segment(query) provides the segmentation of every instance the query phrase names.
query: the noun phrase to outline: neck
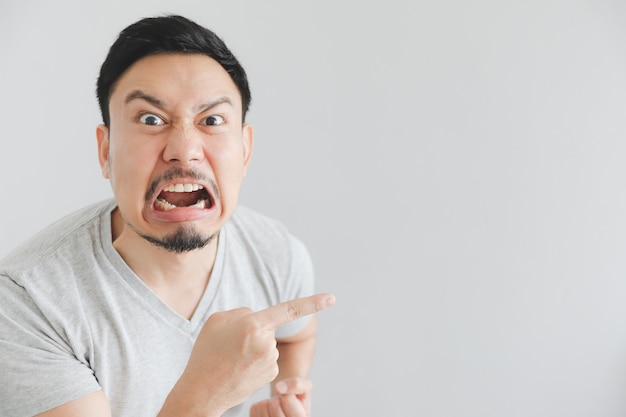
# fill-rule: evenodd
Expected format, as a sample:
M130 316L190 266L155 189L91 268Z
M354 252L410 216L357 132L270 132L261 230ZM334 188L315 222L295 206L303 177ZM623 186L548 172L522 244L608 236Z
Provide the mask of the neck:
M216 258L218 238L212 239L205 247L184 253L177 253L168 251L147 241L126 225L116 208L112 215L113 246L131 269L163 301L181 316L190 319L205 291Z

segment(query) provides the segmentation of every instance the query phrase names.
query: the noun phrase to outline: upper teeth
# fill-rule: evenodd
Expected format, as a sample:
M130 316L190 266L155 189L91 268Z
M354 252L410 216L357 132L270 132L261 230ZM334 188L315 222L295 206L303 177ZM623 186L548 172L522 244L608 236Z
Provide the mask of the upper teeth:
M191 184L187 183L185 184L171 184L164 187L164 191L171 192L175 192L179 193L186 192L191 192L203 189L203 186L198 184Z

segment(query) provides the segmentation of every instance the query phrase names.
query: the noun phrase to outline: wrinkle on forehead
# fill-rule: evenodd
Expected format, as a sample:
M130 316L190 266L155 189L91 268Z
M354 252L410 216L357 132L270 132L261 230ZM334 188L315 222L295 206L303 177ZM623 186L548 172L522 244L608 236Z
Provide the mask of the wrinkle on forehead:
M136 62L118 79L110 96L113 102L117 102L118 112L122 108L136 100L141 100L163 110L171 111L181 105L185 106L187 111L198 113L205 111L221 104L227 104L237 112L241 111L241 94L231 77L215 60L210 57L202 55L190 55L166 54L145 57ZM111 107L111 113L116 111Z

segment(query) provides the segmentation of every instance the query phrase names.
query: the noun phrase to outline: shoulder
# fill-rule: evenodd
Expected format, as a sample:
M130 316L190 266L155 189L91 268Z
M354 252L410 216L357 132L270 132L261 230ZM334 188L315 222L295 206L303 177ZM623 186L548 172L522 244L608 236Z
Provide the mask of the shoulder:
M275 235L284 237L289 234L287 228L283 223L276 219L265 215L257 211L245 206L238 206L234 212L229 222L232 227L238 230L267 235Z
M226 233L229 247L249 254L254 253L266 263L281 265L287 269L293 262L298 262L303 258L308 261L308 250L301 240L292 234L284 223L245 206L239 206L235 211L227 224Z
M255 246L257 250L265 252L276 252L284 254L286 251L301 250L304 246L300 240L293 235L284 223L276 219L260 213L257 211L244 206L239 206L233 214L227 225L229 239L233 238L242 244Z
M76 244L81 244L76 241L83 240L85 235L99 228L102 215L110 211L115 205L114 200L108 199L88 206L67 215L51 224L23 242L7 255L4 259L0 260L0 273L18 273L22 270L39 263L62 248Z

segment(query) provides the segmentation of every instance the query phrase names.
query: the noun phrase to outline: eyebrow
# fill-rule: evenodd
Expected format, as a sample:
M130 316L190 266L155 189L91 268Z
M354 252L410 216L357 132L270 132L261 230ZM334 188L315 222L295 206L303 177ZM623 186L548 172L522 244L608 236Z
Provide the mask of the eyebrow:
M166 109L167 105L163 101L140 90L135 90L126 96L125 103L127 104L132 101L137 99L144 100L162 109ZM226 96L222 96L215 99L216 100L209 101L198 106L196 110L199 113L203 112L224 103L228 104L233 107L233 103L230 98Z
M132 101L139 99L144 100L160 108L164 108L166 107L163 101L157 98L145 93L140 90L135 90L128 94L125 100L125 105Z
M199 113L203 112L224 103L228 104L231 106L233 106L232 100L228 97L227 96L217 97L216 99L200 105L198 106L197 111Z

